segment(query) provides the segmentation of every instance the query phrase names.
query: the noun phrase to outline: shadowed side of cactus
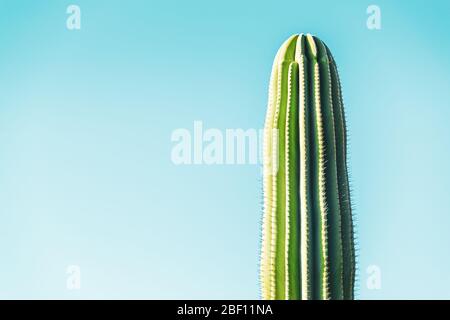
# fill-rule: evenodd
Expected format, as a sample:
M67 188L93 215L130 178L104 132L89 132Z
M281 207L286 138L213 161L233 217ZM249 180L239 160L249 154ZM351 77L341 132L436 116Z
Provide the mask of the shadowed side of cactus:
M354 299L355 260L354 239L346 156L346 128L340 83L335 62L329 50L321 40L308 34L291 36L280 48L274 61L270 83L269 98L264 134L264 208L260 274L263 299Z

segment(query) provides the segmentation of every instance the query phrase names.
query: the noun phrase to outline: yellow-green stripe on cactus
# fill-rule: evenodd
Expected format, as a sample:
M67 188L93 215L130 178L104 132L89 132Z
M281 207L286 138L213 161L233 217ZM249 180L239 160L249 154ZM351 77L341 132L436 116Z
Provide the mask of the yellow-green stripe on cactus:
M320 39L309 35L293 35L280 48L275 58L270 82L269 99L264 132L264 209L261 256L261 286L263 299L354 299L355 259L354 238L346 155L346 129L340 83L335 62L328 48Z

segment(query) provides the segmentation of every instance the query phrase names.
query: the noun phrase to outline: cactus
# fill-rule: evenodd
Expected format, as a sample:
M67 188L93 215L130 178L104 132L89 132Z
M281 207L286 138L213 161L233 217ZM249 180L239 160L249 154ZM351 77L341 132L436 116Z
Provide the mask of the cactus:
M346 155L346 128L340 82L335 62L328 48L320 39L309 35L293 35L280 48L275 58L270 81L269 100L264 131L264 176L263 180L264 204L260 273L263 299L354 299L355 259L354 238Z

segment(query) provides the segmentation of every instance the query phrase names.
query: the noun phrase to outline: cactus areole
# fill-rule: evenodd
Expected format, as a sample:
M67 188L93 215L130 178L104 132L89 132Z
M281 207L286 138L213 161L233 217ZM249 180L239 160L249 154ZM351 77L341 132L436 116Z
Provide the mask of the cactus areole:
M263 299L354 299L355 259L353 222L351 208L346 153L346 128L340 82L335 62L328 47L319 39L309 35L293 35L282 46L276 55L271 74L268 105L264 131L264 214L263 218L260 279Z

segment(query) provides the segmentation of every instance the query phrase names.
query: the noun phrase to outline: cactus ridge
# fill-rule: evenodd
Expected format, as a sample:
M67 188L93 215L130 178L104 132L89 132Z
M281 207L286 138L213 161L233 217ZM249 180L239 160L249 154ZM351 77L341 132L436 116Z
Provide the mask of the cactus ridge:
M335 62L328 47L316 37L301 34L290 37L278 51L273 64L269 88L269 100L265 122L263 155L264 159L263 178L263 211L260 274L262 297L266 299L354 299L355 257L354 231L347 165L347 133L340 80Z

